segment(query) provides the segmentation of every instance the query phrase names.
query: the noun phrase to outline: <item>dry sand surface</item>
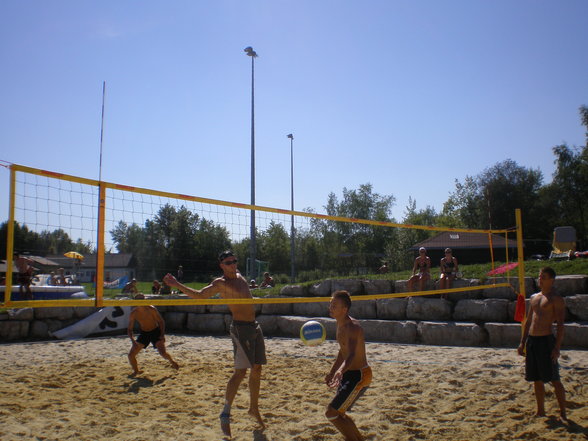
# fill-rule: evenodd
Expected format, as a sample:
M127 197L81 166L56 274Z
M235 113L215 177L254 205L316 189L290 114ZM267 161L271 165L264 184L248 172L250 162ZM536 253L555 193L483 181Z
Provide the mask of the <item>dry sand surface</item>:
M57 342L0 344L0 439L9 440L222 440L218 418L224 399L224 390L232 368L232 350L229 338L170 335L167 339L169 352L182 367L176 372L152 348L139 354L139 364L145 373L132 379L126 356L130 343L125 336ZM546 402L547 418L533 418L535 403L532 388L523 378L522 358L511 349L466 348L368 343L368 355L374 374L372 386L349 413L368 440L588 440L588 409L587 405L588 351L563 351L561 374L566 389L570 426L557 423L557 406L552 387L548 384ZM247 414L249 398L245 380L233 404L233 440L338 440L343 439L324 417L324 409L334 393L322 383L337 351L336 343L328 341L317 347L305 347L298 339L267 339L268 364L263 372L260 408L268 427L262 432Z

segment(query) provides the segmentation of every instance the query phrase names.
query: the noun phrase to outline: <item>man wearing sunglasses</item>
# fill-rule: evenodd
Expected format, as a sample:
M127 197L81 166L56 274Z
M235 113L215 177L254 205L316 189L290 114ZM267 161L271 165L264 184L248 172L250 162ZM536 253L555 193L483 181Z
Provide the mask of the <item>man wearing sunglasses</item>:
M265 427L258 405L262 365L266 363L265 345L261 328L255 319L255 310L253 304L228 304L229 308L232 314L233 321L230 327L230 333L233 342L235 363L235 370L227 384L224 408L220 415L221 428L225 436L231 437L230 422L230 413L232 404L240 384L247 374L247 369L251 369L249 377L250 405L248 413L257 420L261 427ZM191 298L200 299L207 299L218 293L225 299L252 299L248 283L238 270L237 261L232 251L223 251L219 256L219 264L223 272L223 276L215 279L207 286L199 290L193 289L182 284L172 275L168 273L164 278L164 282L170 286L178 289Z

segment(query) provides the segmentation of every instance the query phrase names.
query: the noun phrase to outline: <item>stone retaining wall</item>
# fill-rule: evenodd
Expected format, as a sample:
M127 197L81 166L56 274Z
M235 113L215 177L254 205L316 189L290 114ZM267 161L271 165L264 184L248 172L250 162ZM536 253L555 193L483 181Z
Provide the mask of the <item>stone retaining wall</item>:
M517 345L520 338L520 324L513 321L516 298L510 289L493 288L489 290L475 290L452 294L446 299L432 297L417 297L354 301L350 314L361 321L365 331L367 340L403 343L419 343L435 345L513 347ZM96 311L93 307L76 308L70 307L51 308L26 308L0 313L0 342L20 340L41 340L51 338L51 333L72 324ZM328 338L334 338L335 322L328 317L328 303L324 302L255 305L257 316L266 336L298 337L301 324L311 318L319 320L326 326ZM228 305L193 306L166 306L158 307L166 322L167 330L174 332L204 334L226 334L231 319ZM566 305L565 346L588 349L588 294L570 295L570 290L585 290L579 292L588 292L588 276L563 276L556 279L558 291L563 295ZM311 296L328 296L336 289L346 289L356 296L389 292L393 289L401 293L406 281L371 280L328 280L307 289L297 286L287 286L282 291L282 295ZM472 280L458 280L454 286L475 286L480 281ZM525 282L529 287L528 294L535 291L533 279L528 278Z

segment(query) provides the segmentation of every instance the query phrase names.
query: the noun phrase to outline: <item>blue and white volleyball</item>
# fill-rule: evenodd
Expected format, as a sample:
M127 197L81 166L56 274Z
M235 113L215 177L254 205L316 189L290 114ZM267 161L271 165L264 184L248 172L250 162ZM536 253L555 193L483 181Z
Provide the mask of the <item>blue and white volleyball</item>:
M303 324L300 330L300 337L302 341L305 345L311 346L315 346L321 344L326 338L326 331L323 325L316 321L308 321Z

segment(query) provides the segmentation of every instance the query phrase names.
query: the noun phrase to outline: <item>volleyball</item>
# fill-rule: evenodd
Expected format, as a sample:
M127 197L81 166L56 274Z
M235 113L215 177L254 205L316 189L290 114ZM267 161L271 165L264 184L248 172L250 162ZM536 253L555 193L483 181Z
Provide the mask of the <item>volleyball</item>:
M326 336L326 331L323 325L316 321L308 321L303 324L300 330L300 337L302 341L305 345L311 346L315 346L321 344L325 340Z

